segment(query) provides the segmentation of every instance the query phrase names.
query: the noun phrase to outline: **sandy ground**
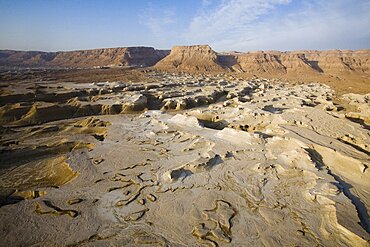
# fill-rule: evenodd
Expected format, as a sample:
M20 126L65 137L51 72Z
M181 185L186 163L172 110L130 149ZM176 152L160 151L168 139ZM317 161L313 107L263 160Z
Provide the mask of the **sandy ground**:
M281 246L369 246L370 174L368 168L370 164L369 95L345 94L339 96L328 86L315 83L297 85L260 79L246 80L229 77L177 75L157 73L148 73L149 82L142 83L108 82L100 83L50 82L9 83L0 98L1 106L0 211L0 246ZM346 104L339 105L334 97L338 97Z

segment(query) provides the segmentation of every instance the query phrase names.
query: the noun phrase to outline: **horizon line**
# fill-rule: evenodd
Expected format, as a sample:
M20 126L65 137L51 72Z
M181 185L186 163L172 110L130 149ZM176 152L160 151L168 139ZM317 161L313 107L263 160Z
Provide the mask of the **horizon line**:
M350 49L340 49L336 48L328 49L305 49L283 50L274 49L264 50L246 50L248 51L237 50L217 51L213 49L210 45L206 44L195 44L191 45L174 45L170 48L157 48L153 46L140 45L136 46L120 46L106 47L88 48L84 49L64 50L35 50L29 49L31 50L14 49L0 48L1 52L5 51L24 52L31 52L54 53L74 52L85 51L100 50L109 49L132 48L152 48L156 50L169 51L170 51L175 47L182 47L199 46L203 46L207 45L212 48L211 49L217 53L230 52L244 53L265 52L286 52L309 51L369 51L370 49L370 48Z

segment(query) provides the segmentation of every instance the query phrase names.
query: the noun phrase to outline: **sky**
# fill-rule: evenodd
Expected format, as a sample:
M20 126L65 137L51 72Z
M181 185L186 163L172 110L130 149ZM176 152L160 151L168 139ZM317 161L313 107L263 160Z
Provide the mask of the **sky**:
M150 0L4 0L0 0L0 49L53 51L135 46L149 46L161 49L169 49L175 45L209 44L215 51L295 50L358 49L370 49L370 0Z

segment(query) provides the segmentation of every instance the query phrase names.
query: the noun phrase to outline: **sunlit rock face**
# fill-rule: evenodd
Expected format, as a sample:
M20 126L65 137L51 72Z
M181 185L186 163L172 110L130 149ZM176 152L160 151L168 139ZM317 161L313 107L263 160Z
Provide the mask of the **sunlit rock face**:
M168 54L169 52L165 50L157 50L151 47L121 47L117 48L108 48L60 52L17 51L5 50L0 50L0 67L35 67L58 68L81 68L126 66L145 67L152 66Z
M166 57L158 62L155 66L155 68L163 70L172 70L192 72L220 72L228 70L226 67L221 66L218 60L218 56L216 52L212 50L211 46L205 45L195 45L193 46L176 46L172 48L170 54Z

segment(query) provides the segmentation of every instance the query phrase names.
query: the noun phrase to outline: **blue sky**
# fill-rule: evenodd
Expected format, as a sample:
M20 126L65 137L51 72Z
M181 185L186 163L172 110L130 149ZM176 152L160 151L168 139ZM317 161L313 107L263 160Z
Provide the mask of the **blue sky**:
M35 50L54 51L126 46L150 46L169 49L174 45L209 44L217 51L290 50L317 49L370 49L370 0L150 0L95 0L0 0L0 49Z

